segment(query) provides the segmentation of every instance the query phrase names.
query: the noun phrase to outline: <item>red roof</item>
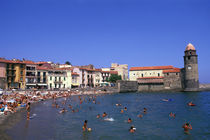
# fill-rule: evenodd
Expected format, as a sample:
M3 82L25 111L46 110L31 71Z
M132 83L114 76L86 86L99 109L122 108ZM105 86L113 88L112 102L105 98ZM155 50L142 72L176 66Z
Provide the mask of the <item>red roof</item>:
M171 70L163 70L163 73L175 73L180 72L180 69L179 68L175 68Z
M79 76L79 74L75 72L73 72L70 74L77 76Z
M100 71L103 73L110 73L110 71Z
M39 66L37 66L37 70L48 70L50 68Z
M158 77L140 77L136 79L163 79L165 77L160 76Z
M5 63L15 63L24 64L23 61L17 60L12 60L0 59L0 62Z
M23 63L27 64L31 64L36 65L36 63L35 62L26 60L27 61L23 61Z
M171 69L175 68L171 65L167 66L158 66L144 67L131 67L130 70L131 71L146 70L162 70Z
M36 64L45 64L49 62L47 62L36 62Z
M116 71L110 71L110 74L114 74L118 75L118 72Z

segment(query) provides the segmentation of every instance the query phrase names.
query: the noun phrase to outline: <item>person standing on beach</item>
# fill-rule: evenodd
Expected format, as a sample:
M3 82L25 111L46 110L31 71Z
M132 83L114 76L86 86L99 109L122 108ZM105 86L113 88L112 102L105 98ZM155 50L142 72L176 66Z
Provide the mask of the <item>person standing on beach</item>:
M30 102L28 102L26 106L27 114L27 120L31 119L30 118Z

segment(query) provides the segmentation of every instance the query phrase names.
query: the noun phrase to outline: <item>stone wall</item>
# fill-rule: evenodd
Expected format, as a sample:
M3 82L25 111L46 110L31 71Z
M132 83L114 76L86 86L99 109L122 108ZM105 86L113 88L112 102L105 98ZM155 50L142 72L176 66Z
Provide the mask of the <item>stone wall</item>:
M175 72L173 73L164 73L164 85L165 89L182 89L181 74L180 72Z
M139 84L138 89L139 92L148 92L159 91L163 91L164 89L164 84L160 83L159 84L155 83L157 84Z
M138 85L137 81L117 81L116 85L118 86L118 92L137 92L138 90Z

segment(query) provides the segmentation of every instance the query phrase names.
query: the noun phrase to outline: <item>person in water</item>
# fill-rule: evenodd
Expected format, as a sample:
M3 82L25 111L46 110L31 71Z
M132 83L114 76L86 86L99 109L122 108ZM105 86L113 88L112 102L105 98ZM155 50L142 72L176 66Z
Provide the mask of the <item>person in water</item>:
M147 108L144 108L143 111L146 115L147 112Z
M139 114L138 117L141 118L144 116L141 114Z
M107 115L105 111L102 116L102 117L106 117Z
M28 102L26 106L27 114L27 120L31 119L30 118L30 110L31 106L30 108L30 102Z
M100 118L100 114L99 113L96 117L96 118Z
M132 122L131 118L128 118L128 121L126 122L131 123Z
M124 107L124 110L127 111L127 107Z
M82 126L83 130L84 131L88 130L87 124L87 120L85 120L84 123L83 128Z
M136 128L133 127L135 126L131 126L129 130L130 133L134 133L136 129Z
M58 113L64 113L68 111L64 108Z
M194 106L196 105L192 103L192 101L188 103L188 106Z
M189 134L189 130L192 130L192 126L188 123L186 123L181 127L184 128L184 132L188 134Z
M176 118L175 117L175 113L170 112L169 116L172 117Z
M124 113L124 110L122 108L120 113Z

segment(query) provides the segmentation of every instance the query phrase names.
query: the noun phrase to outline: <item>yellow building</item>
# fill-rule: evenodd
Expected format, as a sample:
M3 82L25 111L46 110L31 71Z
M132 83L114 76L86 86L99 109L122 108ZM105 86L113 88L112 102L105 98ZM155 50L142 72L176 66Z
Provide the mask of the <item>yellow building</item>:
M26 66L22 61L18 60L14 59L16 60L11 60L1 59L0 62L5 63L6 65L6 77L7 81L6 88L9 89L25 89L25 80Z
M159 66L143 67L131 67L129 73L129 77L130 81L137 81L138 78L141 78L146 77L148 78L152 77L150 78L155 77L162 77L164 76L163 71L164 70L169 70L174 69L174 67L170 65L171 66Z

